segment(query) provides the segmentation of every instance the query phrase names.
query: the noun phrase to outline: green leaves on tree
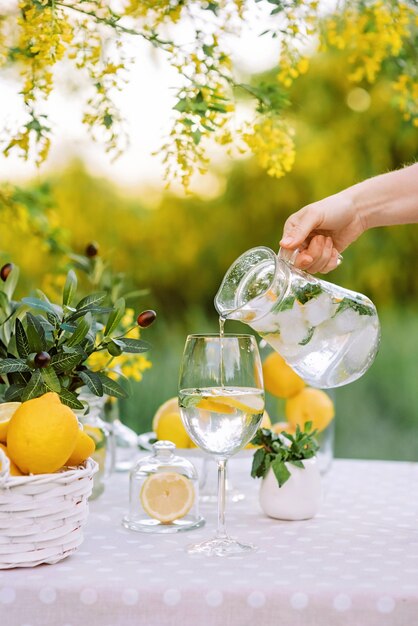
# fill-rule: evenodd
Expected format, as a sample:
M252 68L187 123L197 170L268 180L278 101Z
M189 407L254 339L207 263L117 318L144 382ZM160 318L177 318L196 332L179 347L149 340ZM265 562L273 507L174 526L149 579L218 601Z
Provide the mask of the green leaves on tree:
M18 273L18 268L13 267L8 273L0 287L0 374L4 380L3 397L6 401L29 400L50 391L58 393L63 403L75 410L81 410L85 408L78 398L79 389L84 386L93 394L100 397L106 395L125 399L128 395L124 387L101 371L93 371L85 364L93 353L108 350L114 357L124 353L142 353L150 349L149 344L141 340L122 336L113 337L117 332L121 332L120 323L125 313L125 299L118 296L114 302L107 291L98 291L84 297L74 306L76 300L77 278L74 271L68 272L62 296L62 306L51 303L42 292L37 291L36 296L24 297L21 302L12 302L9 295L13 293L15 284L10 282Z

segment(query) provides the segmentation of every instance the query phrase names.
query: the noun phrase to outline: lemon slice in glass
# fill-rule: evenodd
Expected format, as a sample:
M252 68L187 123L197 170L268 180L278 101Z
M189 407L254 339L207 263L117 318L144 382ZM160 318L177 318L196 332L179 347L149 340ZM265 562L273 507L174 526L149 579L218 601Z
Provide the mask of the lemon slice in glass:
M168 524L187 515L193 505L195 498L195 492L193 484L190 479L181 474L174 472L160 472L147 477L142 486L140 493L140 500L144 510L148 515L164 524Z

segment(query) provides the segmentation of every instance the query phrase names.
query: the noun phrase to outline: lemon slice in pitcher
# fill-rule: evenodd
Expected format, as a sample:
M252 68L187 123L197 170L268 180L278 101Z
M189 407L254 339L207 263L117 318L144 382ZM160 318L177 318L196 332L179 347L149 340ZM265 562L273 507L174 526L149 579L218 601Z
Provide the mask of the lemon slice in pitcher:
M181 474L174 472L160 472L147 477L142 486L140 494L140 500L144 510L148 515L164 524L168 524L187 515L193 505L195 498L195 492L193 484L188 478Z

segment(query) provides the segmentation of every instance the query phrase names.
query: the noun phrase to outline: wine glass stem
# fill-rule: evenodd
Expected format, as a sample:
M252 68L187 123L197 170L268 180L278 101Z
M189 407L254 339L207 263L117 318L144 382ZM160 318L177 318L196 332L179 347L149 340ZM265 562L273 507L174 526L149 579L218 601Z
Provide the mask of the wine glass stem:
M226 468L227 460L218 460L218 517L217 538L225 538L228 536L226 530L225 518L226 496Z

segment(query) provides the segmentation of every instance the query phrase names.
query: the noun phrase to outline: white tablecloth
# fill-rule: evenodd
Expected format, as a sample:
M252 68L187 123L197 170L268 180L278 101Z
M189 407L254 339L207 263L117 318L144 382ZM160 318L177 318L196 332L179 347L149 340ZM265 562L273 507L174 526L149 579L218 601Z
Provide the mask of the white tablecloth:
M205 528L175 535L145 535L124 529L119 522L127 507L128 477L125 473L114 475L100 499L91 503L84 543L76 554L55 565L45 565L35 568L0 571L0 626L254 626L415 626L418 622L418 464L356 461L335 461L325 480L325 494L320 514L314 519L303 522L280 522L263 517L257 502L258 482L249 478L249 459L233 461L234 483L246 493L246 500L228 505L227 521L231 534L243 540L249 540L259 546L258 552L238 557L221 558L187 555L185 546L215 533L216 505L202 505L201 510L207 521Z

